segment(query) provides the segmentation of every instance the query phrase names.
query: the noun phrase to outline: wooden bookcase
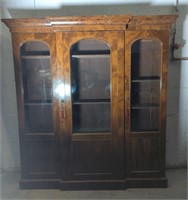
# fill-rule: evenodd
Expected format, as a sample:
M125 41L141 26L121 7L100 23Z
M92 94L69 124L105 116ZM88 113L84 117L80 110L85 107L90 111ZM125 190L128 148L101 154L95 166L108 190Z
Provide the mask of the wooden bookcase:
M21 157L21 173L20 188L58 188L63 190L92 189L122 189L140 187L167 187L167 180L165 176L165 148L167 81L169 40L169 30L176 19L177 15L140 16L118 15L117 16L55 17L20 19L5 19L1 20L10 28L12 39L15 70Z

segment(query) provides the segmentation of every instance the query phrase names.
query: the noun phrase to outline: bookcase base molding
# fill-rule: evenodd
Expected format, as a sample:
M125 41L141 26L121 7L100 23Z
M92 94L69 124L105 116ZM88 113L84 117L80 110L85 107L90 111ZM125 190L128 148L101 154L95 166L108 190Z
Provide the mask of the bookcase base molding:
M82 181L69 181L55 180L57 179L51 180L21 180L20 183L20 188L23 189L59 189L64 191L79 190L124 190L130 188L167 188L167 182L168 182L166 178L138 178L140 179L133 178L135 179L117 180L104 180L98 181L100 180Z

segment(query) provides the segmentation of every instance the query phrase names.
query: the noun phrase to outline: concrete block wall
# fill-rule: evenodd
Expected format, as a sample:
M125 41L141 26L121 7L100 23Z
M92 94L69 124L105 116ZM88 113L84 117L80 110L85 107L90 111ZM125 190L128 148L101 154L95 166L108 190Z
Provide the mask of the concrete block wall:
M16 97L15 84L14 71L13 64L13 60L11 43L10 34L7 28L6 30L4 26L1 22L1 76L0 80L1 90L1 116L0 114L1 120L1 124L0 129L1 127L0 135L1 133L0 144L0 148L1 168L5 170L11 170L20 167L19 146L18 124L17 115Z
M187 163L187 145L188 123L188 65L188 60L180 61L169 61L168 87L168 91L167 114L167 137L166 160L167 166L171 166L176 167L185 166ZM187 42L182 49L175 51L175 57L188 57L188 3L183 7L179 6L179 17L177 20L176 26L177 32L176 37L176 41L182 45L183 45L183 39Z
M171 62L169 64L168 98L167 109L167 129L166 152L166 163L167 167L185 167L187 163L187 141L188 119L188 61ZM19 147L18 126L16 100L15 84L14 73L11 40L10 34L8 29L2 22L0 28L1 40L1 60L0 67L1 71L0 76L1 84L1 111L0 115L1 119L1 128L0 132L1 134L0 147L1 169L6 170L11 170L20 167ZM21 8L22 1L16 0L11 5L11 7L5 7L8 5L2 4L3 8L1 13L3 18L11 16L14 18L21 17L40 17L56 15L56 16L65 15L85 15L108 14L123 14L144 15L172 14L173 10L173 5L152 5L148 3L142 3L142 4L135 0L136 4L107 5L67 6L63 6L55 10L43 10L41 9L34 12L33 8L29 9L19 8L19 3ZM188 42L187 32L188 28L188 5L180 5L179 10L179 14L180 16L177 22L177 41L181 41L183 37ZM176 52L177 56L188 56L188 44L185 44L184 48Z

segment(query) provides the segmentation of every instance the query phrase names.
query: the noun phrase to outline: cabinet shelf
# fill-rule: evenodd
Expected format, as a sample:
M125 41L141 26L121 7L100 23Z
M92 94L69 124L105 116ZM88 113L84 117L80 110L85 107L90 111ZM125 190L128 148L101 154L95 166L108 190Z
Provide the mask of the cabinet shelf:
M85 100L73 101L73 105L89 104L107 104L111 103L110 99L83 99Z
M131 107L131 109L156 109L160 108L160 105L156 103L147 103L149 104L145 103L147 104L136 104Z
M143 76L145 77L138 77L137 79L133 79L132 81L133 83L136 82L147 82L156 81L160 81L160 77L158 76L145 76L147 77Z
M72 55L72 58L110 58L110 54L84 54L86 55L79 54L76 54Z
M145 133L149 134L147 133L151 134L153 133L157 133L160 131L157 129L148 128L146 129L140 129L142 128L136 129L139 127L135 128L137 127L133 128L132 129L131 133L134 134L141 134Z
M20 57L23 59L50 59L50 55L24 55Z
M72 134L77 134L82 133L89 134L94 133L92 134L97 133L110 133L110 129L103 129L95 128L94 130L94 128L91 130L90 130L87 128L75 128L74 133Z
M76 51L72 52L72 58L110 58L110 51L108 50L96 50L92 51L88 50L89 51Z

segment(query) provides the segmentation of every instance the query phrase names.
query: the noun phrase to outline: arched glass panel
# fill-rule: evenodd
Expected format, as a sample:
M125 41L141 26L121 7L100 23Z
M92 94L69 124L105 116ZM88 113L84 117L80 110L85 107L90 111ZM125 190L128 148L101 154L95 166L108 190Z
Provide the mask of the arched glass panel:
M27 42L22 45L20 49L21 58L22 64L22 74L24 94L24 106L25 128L26 132L31 133L38 133L38 132L42 133L53 132L52 115L52 84L51 80L50 59L50 51L48 45L42 42L38 41L30 41L32 42Z
M131 132L159 131L160 125L159 121L160 117L160 91L161 69L161 44L158 40L146 39L141 39L136 41L132 44L131 51Z
M71 74L72 96L73 133L80 133L111 132L111 97L110 56L110 50L108 44L104 42L98 40L90 39L85 39L78 42L72 46L70 54L71 54Z

